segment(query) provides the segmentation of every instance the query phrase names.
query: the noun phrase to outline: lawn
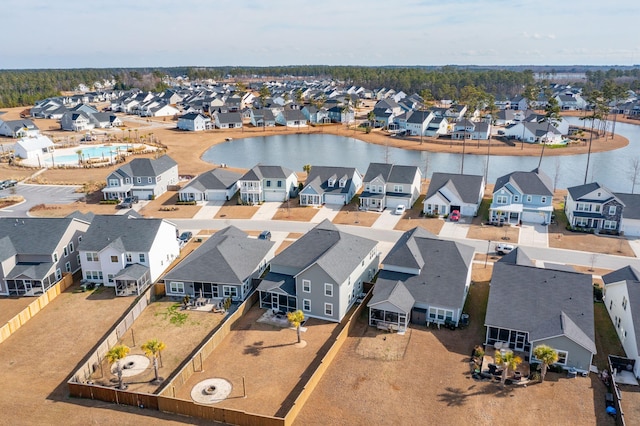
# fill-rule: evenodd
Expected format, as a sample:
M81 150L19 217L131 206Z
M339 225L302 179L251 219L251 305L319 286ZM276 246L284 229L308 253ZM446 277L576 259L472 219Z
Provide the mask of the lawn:
M202 207L198 205L177 205L178 197L178 193L175 191L169 191L152 200L139 211L144 217L165 218L193 218L200 209Z
M258 210L260 206L254 205L241 205L237 204L237 200L233 199L226 202L219 210L214 218L215 219L227 218L228 219L251 219Z
M352 225L368 227L372 226L375 221L380 217L380 213L369 212L365 211L359 211L356 206L350 204L343 207L333 219L333 224L346 225Z
M608 369L608 355L626 356L612 322L605 307L604 303L594 303L594 316L596 344L597 353L594 357L593 363L597 366L599 370Z

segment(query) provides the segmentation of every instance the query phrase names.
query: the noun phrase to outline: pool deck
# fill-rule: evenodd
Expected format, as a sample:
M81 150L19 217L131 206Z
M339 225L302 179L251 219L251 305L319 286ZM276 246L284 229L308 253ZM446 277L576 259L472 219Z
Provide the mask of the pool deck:
M115 148L118 155L131 155L126 149L127 145L122 143L112 144L83 144L72 147L55 149L54 153L50 154L44 154L41 158L31 159L22 159L22 164L29 166L51 167L62 166L73 166L82 167L78 162L77 150L89 150L103 148ZM116 156L110 151L108 155L101 154L89 157L83 157L83 163L102 164L115 164ZM145 147L145 151L156 148L143 144L133 144L134 148ZM62 157L74 157L67 159L59 159Z

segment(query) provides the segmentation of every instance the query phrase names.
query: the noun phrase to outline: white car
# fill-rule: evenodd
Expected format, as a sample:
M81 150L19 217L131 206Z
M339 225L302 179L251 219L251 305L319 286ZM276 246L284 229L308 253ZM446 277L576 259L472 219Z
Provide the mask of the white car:
M496 246L496 252L497 254L502 255L508 254L514 250L515 249L514 245L502 243L501 243Z
M406 206L404 205L398 205L395 210L395 214L398 215L403 215L406 210Z

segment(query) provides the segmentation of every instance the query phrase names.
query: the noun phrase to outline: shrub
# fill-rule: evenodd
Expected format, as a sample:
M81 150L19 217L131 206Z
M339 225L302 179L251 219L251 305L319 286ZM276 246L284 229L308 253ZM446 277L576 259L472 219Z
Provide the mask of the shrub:
M603 291L601 287L596 284L594 284L593 287L593 292L594 300L598 302L601 302L603 299Z
M195 201L178 201L177 200L176 205L195 205L198 203Z
M118 200L102 200L101 199L100 204L118 204L121 202Z

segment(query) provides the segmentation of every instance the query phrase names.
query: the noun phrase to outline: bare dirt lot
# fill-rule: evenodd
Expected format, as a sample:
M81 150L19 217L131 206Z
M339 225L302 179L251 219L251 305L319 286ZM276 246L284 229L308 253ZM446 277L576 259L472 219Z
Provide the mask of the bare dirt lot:
M287 202L283 203L272 218L272 220L281 220L298 221L309 222L320 211L317 208L309 206L300 206L298 198Z
M252 218L254 214L259 210L259 206L249 205L238 205L235 199L228 201L220 208L215 217L215 219L220 219L224 218L231 219L248 219Z
M369 212L363 211L359 211L356 206L346 204L334 218L332 222L335 224L346 225L352 225L369 227L380 217L380 213Z
M91 349L128 308L135 299L126 297L114 298L113 291L105 290L98 294L90 292L74 293L78 288L76 284L59 296L26 324L0 345L0 398L0 424L14 425L53 424L78 425L97 424L141 424L147 422L158 424L205 424L205 422L132 407L119 406L98 401L69 399L66 383L71 373Z
M146 217L165 218L191 218L200 210L201 206L197 205L177 205L178 195L176 191L168 191L154 200L152 200L139 211L139 213Z
M302 339L308 343L305 348L295 346L297 339L295 330L256 322L265 311L255 305L240 321L218 347L204 362L204 372L194 374L181 388L176 390L176 398L191 400L190 393L194 385L208 378L223 378L232 383L233 387L230 397L216 405L265 415L284 415L296 395L291 393L319 351L329 340L337 324L311 319L305 323L306 331L302 333ZM242 378L245 377L247 398L243 398Z
M4 325L5 323L19 313L31 303L36 300L36 298L24 297L6 297L2 296L4 297L0 297L0 326Z

